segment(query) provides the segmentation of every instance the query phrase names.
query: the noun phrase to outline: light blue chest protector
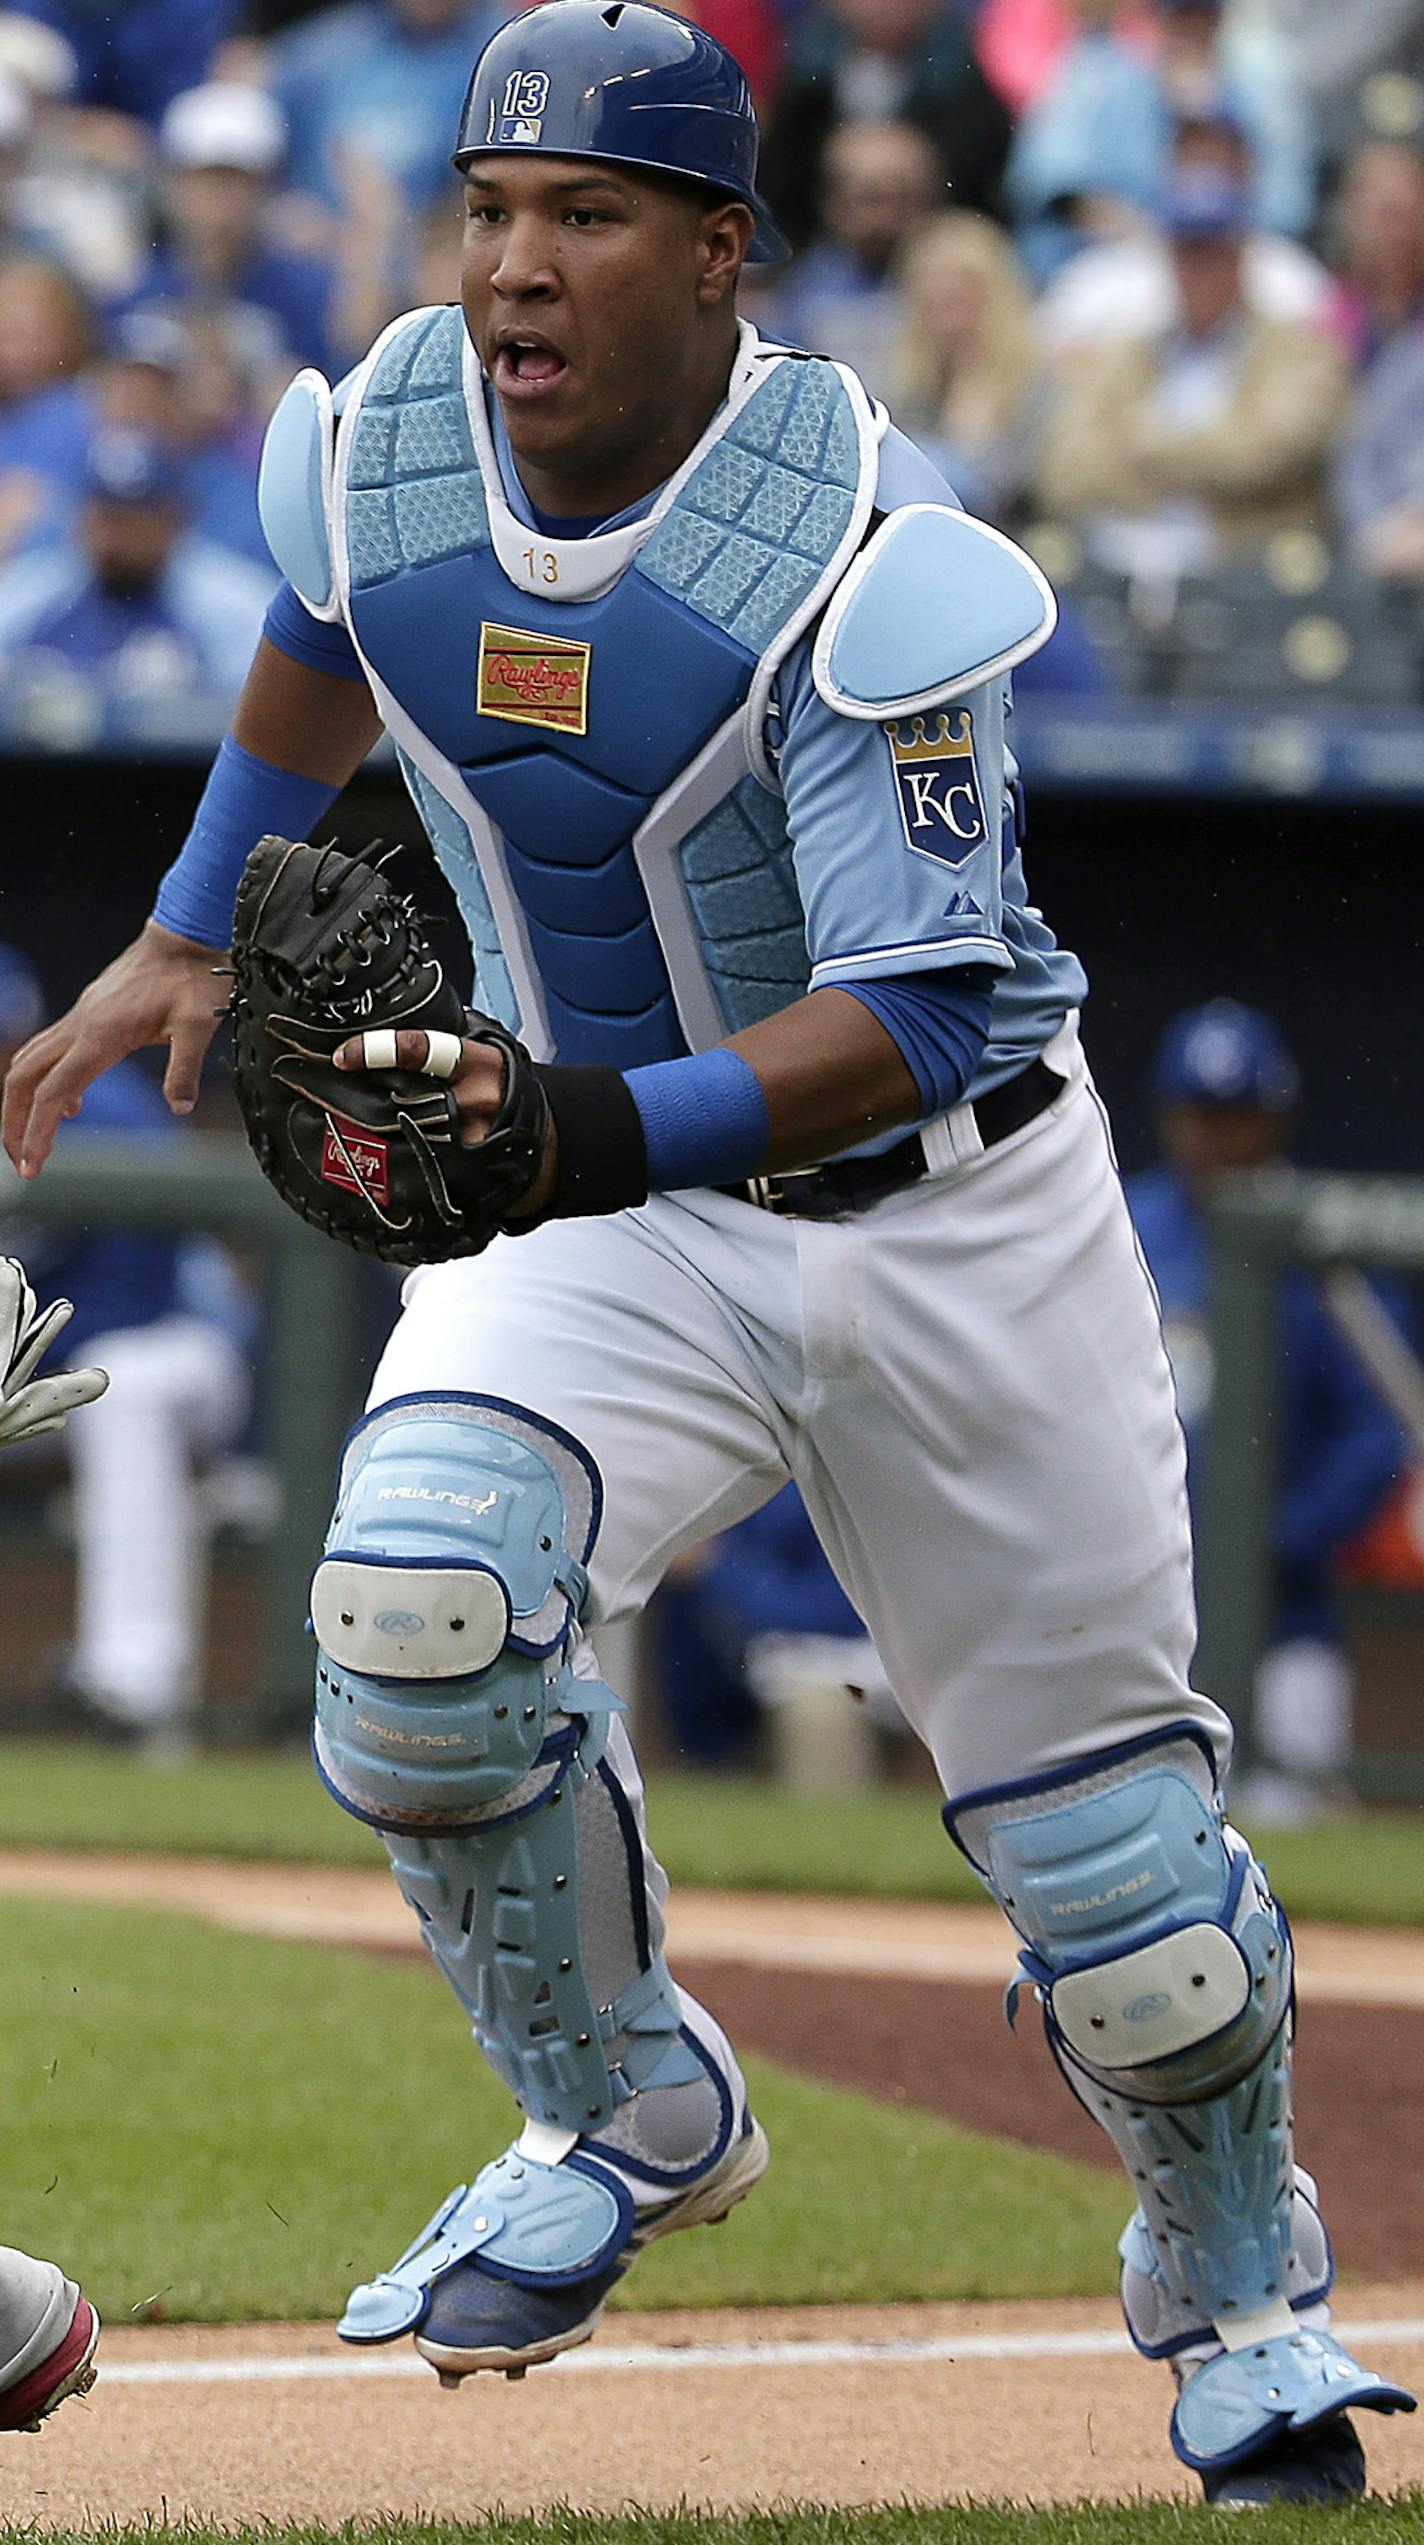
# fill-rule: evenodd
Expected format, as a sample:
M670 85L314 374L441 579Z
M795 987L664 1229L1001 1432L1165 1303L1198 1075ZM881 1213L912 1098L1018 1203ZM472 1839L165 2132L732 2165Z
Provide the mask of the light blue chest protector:
M496 552L490 513L502 507L458 308L403 321L373 356L340 424L330 516L336 601L373 680L414 796L471 931L483 1005L523 1031L535 1051L626 1066L679 1055L784 1006L807 987L809 966L781 799L752 772L771 674L855 556L871 514L878 450L873 417L859 385L832 364L770 355L745 366L717 426L634 539L632 556L606 589L575 600L513 580ZM568 554L521 529L526 560Z
M917 507L912 538L871 542L883 426L853 373L744 338L725 407L644 521L582 541L551 540L517 522L504 497L476 364L458 308L419 312L389 329L355 379L333 438L330 393L315 374L303 374L277 412L263 464L263 514L275 555L310 607L348 627L473 941L480 1003L522 1033L537 1056L629 1066L701 1049L791 1003L810 983L805 920L782 801L763 741L778 667L818 620L827 639L817 685L835 711L876 720L958 694L1039 645L1052 625L1052 597L1025 561L993 532L939 507ZM923 543L932 530L954 552L939 558L960 608L928 608ZM891 697L875 693L889 631L902 637Z

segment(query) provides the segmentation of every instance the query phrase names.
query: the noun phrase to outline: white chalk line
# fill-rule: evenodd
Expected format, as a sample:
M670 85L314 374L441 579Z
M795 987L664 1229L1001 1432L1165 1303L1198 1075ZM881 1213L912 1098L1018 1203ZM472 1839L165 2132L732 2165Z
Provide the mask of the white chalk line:
M743 2369L954 2363L975 2360L1035 2361L1129 2354L1131 2347L1124 2332L1080 2331L1054 2334L1020 2333L951 2335L893 2340L797 2340L676 2346L638 2345L569 2353L547 2364L565 2375L658 2374ZM270 2382L325 2382L374 2377L432 2379L433 2370L410 2351L347 2352L339 2355L105 2362L100 2352L102 2387ZM1348 2344L1424 2344L1424 2318L1372 2320L1334 2328Z

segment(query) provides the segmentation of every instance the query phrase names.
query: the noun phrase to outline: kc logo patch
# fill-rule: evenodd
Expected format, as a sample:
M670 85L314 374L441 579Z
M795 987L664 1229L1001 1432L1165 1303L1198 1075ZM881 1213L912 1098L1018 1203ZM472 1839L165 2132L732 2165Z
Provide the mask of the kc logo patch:
M390 1200L389 1145L386 1141L328 1115L323 1142L320 1170L321 1179L345 1190L361 1194L379 1206L387 1206Z
M508 77L501 98L490 103L488 143L497 146L537 146L541 138L542 120L548 105L550 85L549 75L541 71L515 71Z
M550 638L485 622L481 629L477 692L478 712L500 719L582 735L586 733L591 645L562 638Z
M974 758L972 719L966 710L955 721L944 711L932 718L921 715L886 727L902 824L908 846L954 869L988 841L989 830Z

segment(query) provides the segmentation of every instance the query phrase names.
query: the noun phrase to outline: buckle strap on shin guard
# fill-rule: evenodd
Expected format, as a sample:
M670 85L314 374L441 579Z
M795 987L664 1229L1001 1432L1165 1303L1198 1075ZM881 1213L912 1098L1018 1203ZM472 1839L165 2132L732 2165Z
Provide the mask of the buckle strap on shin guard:
M1185 2304L1158 2264L1160 2250L1142 2207L1134 2211L1119 2242L1122 2305L1130 2337L1138 2352L1150 2359L1177 2359L1184 2353L1209 2354L1222 2339L1235 2349L1269 2330L1290 2330L1294 2317L1325 2303L1334 2281L1334 2259L1319 2211L1317 2187L1311 2175L1297 2165L1281 2297L1267 2301L1267 2308L1278 2310L1278 2320L1268 2323L1266 2309L1235 2319L1223 2317L1219 2328L1197 2308Z
M337 2332L349 2342L383 2342L417 2328L428 2312L434 2286L459 2264L477 2259L482 2271L532 2287L551 2289L585 2280L619 2254L633 2235L635 2219L633 2198L615 2176L575 2153L554 2166L535 2159L519 2142L483 2169L472 2185L457 2186L390 2270L353 2290Z

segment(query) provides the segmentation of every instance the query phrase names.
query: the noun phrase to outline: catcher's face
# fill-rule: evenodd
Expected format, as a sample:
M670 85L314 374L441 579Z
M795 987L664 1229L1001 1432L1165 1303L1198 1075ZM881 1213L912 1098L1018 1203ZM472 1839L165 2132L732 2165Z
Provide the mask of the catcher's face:
M469 333L493 386L520 469L570 489L569 514L617 508L658 482L694 444L725 387L734 341L734 293L754 221L741 204L719 205L695 186L601 163L509 153L476 160L467 173L461 294ZM685 450L667 452L685 431Z

